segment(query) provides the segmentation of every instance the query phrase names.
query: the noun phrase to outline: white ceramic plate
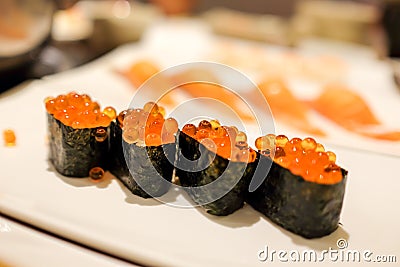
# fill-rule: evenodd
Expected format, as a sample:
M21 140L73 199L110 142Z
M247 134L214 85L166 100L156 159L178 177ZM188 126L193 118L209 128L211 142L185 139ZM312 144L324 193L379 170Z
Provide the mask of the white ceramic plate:
M330 147L337 153L341 165L350 171L340 227L331 235L318 239L308 240L288 232L277 226L248 206L226 217L217 217L207 214L200 208L185 209L170 207L151 199L145 200L133 195L109 174L101 183L93 183L88 179L65 178L55 173L47 161L46 128L45 110L42 102L45 97L73 90L87 93L97 99L104 105L113 105L119 110L128 106L132 93L130 86L110 70L114 62L137 58L147 54L142 46L128 46L112 53L99 61L78 69L35 82L22 90L12 91L0 96L0 114L1 128L14 128L17 135L17 147L0 147L1 174L0 179L0 207L1 211L29 223L111 254L148 265L177 266L247 266L271 264L270 259L265 262L258 261L258 252L266 246L271 250L300 250L315 249L318 253L325 249L337 249L336 243L339 238L347 239L348 248L361 251L370 250L376 255L395 255L400 261L400 232L398 228L400 221L397 205L400 201L398 190L400 183L397 172L400 158L336 147ZM181 192L169 191L169 196L172 200L186 197ZM272 265L281 263L275 256ZM327 258L324 263L332 262Z
M107 267L126 266L135 266L135 265L124 262L67 242L48 235L0 216L0 266L23 266L27 267L44 266L102 266Z

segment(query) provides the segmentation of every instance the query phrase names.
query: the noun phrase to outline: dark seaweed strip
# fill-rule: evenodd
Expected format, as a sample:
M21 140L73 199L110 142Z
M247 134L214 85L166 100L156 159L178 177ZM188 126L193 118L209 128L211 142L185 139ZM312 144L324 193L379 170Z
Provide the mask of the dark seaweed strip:
M88 177L90 169L94 167L101 167L106 170L106 157L108 156L109 144L109 138L102 142L97 142L95 138L96 128L75 129L62 123L51 115L47 114L48 121L49 143L50 145L49 158L56 170L61 174L65 176L76 177Z
M129 170L126 163L123 150L122 141L122 130L118 123L113 121L110 128L110 140L111 148L110 146L109 168L110 172L117 177L129 176Z
M177 167L176 173L182 186L184 186L185 190L194 201L199 204L207 203L201 206L209 213L215 215L227 215L232 213L244 205L245 192L246 192L257 163L232 162L210 151L196 140L181 132L179 135L179 149ZM216 180L212 187L200 187L208 184ZM218 197L221 192L227 192L224 196ZM233 184L237 184L236 185L230 190Z
M174 143L157 146L140 147L135 144L127 144L122 138L122 130L120 126L113 122L111 131L112 143L110 166L110 171L134 194L144 198L159 197L165 194L170 189L172 178L176 153L176 144Z
M266 178L259 188L247 195L246 201L254 208L265 215L274 222L286 229L307 238L313 238L325 236L337 229L340 217L343 201L347 176L347 171L342 169L343 179L340 183L329 185L314 183L306 181L301 177L293 174L288 170L273 162L271 169ZM258 155L260 162L271 160L261 155Z

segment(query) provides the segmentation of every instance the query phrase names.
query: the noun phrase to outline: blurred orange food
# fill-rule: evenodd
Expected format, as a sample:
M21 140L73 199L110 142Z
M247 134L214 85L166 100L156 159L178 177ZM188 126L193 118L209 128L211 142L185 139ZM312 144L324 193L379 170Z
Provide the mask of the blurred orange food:
M271 79L267 79L260 83L258 87L266 99L272 111L273 115L290 125L301 130L312 134L321 136L325 135L323 131L316 127L309 121L308 116L309 109L306 105L301 102L292 94L283 80L279 78L275 78Z
M166 106L177 105L182 97L199 98L208 98L213 99L225 104L229 107L242 119L248 121L256 121L250 108L237 94L230 90L219 85L220 81L210 70L202 68L191 68L169 76L163 74L157 75L157 79L152 79L146 85L145 90L150 90L149 95L151 95L156 102ZM160 68L155 64L146 60L142 60L133 64L127 69L121 72L130 82L134 86L136 90L151 77L159 72Z
M217 84L200 82L195 82L197 83L192 83L183 85L180 89L187 93L192 97L197 98L208 98L219 101L225 104L229 107L242 119L248 121L254 121L255 123L255 118L249 106L237 95L233 92L227 89L222 86Z
M341 85L329 85L324 88L323 93L316 99L310 103L314 109L337 124L349 130L368 137L391 141L400 141L400 131L388 131L382 127L382 123L378 120L362 97L357 94L345 86Z
M136 89L140 87L143 83L151 77L156 74L160 71L159 67L150 61L146 60L140 60L133 64L127 69L123 71L122 72L122 73L132 84Z
M344 86L340 85L329 85L324 88L323 93L314 101L312 103L312 107L325 116L337 123L342 125L346 128L350 129L362 125L376 125L381 124L361 97Z

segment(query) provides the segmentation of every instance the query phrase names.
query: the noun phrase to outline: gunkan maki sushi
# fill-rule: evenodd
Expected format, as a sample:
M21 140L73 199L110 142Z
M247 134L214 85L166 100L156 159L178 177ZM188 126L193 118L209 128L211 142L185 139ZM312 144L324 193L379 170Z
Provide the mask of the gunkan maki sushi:
M154 102L148 102L141 108L126 110L121 112L111 127L111 146L110 171L134 194L144 198L159 197L165 194L170 189L173 173L176 154L176 144L175 140L178 129L178 122L173 118L164 118L165 114L164 108L160 107Z
M270 171L266 173L266 177L260 186L253 192L248 193L246 200L251 206L265 215L275 223L292 232L307 238L313 238L325 236L337 229L344 198L347 171L339 167L336 163L336 155L332 152L325 152L324 147L312 138L294 138L290 140L284 135L268 135L257 138L256 144L258 150L259 166L263 166L262 162L273 162Z
M109 147L109 127L111 122L115 117L115 111L112 107L108 107L101 111L98 103L92 100L88 95L72 92L65 95L60 95L54 98L48 97L45 101L47 113L49 145L50 146L49 157L50 161L58 172L63 175L73 177L87 177L91 174L97 176L101 175L106 166Z
M180 183L191 198L195 203L202 206L209 213L215 215L227 215L232 213L240 208L244 205L245 192L246 192L256 165L256 152L249 147L247 143L247 137L245 133L238 131L236 127L221 126L217 120L204 120L199 123L198 127L192 124L185 125L179 135L178 145L179 149L176 172Z

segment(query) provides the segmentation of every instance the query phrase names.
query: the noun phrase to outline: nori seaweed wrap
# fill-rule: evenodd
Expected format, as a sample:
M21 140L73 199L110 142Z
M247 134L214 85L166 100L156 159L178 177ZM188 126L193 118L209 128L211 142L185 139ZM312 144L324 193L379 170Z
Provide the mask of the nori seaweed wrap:
M165 194L170 189L174 167L174 162L176 154L176 144L172 143L155 146L139 146L134 143L132 144L127 143L122 137L122 130L117 121L113 122L111 128L111 152L110 171L134 194L144 198L159 197Z
M118 120L111 122L110 131L110 154L108 166L109 171L115 176L120 179L125 176L129 176L130 175L128 167L125 160L124 153L122 134L122 129Z
M70 126L65 125L61 122L53 117L53 115L47 114L48 120L49 143L50 147L49 154L49 159L57 171L64 176L75 177L88 177L91 169L95 167L100 167L106 170L106 165L109 146L108 138L100 143L96 139L96 133L99 128L91 128L75 129ZM109 130L104 127L98 127L107 131Z
M178 125L175 119L171 118L164 119L164 113L161 107L152 102L147 102L142 109L134 109L121 112L116 121L111 124L111 150L110 171L134 194L144 198L159 197L165 194L169 189L171 185L174 169L174 165L176 157L176 134L178 130Z
M303 177L292 172L289 167L287 169L276 162L284 162L275 158L273 162L270 157L257 153L259 160L259 164L256 171L258 174L263 173L264 166L271 166L270 171L264 171L266 177L256 190L247 194L246 201L254 208L269 218L273 222L294 233L302 236L306 238L315 238L324 236L329 234L337 229L340 217L343 201L347 176L347 171L334 165L341 179L333 181L322 181L322 182L307 180ZM275 155L279 158L283 155ZM321 152L322 157L324 152Z
M71 177L88 177L91 169L95 167L106 168L109 146L109 127L111 119L105 112L100 112L100 107L96 102L92 102L90 98L86 95L80 95L73 92L66 95L61 95L55 98L49 98L45 100L46 105L48 126L49 156L49 160L60 174ZM104 110L115 110L109 107Z
M180 183L191 198L195 203L201 205L209 214L222 216L230 214L244 206L245 196L257 162L251 160L247 161L247 153L246 160L240 161L233 161L220 155L184 132L180 132L178 140L179 148L176 173L179 178ZM246 146L245 150L248 151Z

